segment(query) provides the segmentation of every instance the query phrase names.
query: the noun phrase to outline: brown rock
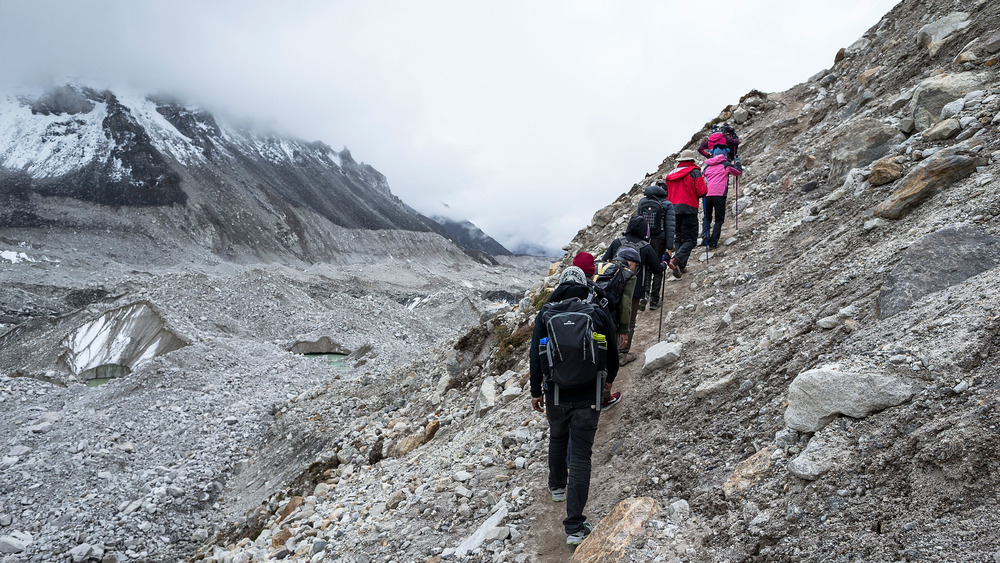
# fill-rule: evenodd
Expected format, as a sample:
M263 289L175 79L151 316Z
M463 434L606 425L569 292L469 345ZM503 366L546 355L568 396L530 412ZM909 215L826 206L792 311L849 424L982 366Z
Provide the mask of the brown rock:
M293 536L292 531L286 528L276 533L272 538L271 542L272 548L278 549L284 546L287 541Z
M424 442L428 442L433 439L437 432L440 428L440 420L433 420L428 423L426 427L425 433L425 437Z
M880 66L866 70L860 74L858 79L862 84L866 84L876 75L884 68Z
M590 535L576 550L572 558L572 562L609 563L629 561L627 552L629 546L635 538L643 533L645 523L660 511L660 507L654 499L646 497L624 499L598 524Z
M991 67L995 65L999 62L1000 62L1000 56L995 56L983 62L984 66Z
M834 63L835 65L840 62L845 58L846 54L846 48L840 48L836 54Z
M279 523L290 515L298 508L302 506L304 502L304 498L300 496L293 496L286 504L282 510L278 521Z
M722 489L726 498L730 498L763 478L764 474L774 465L770 457L776 449L772 446L761 449L753 455L739 463L727 479L722 485Z
M424 444L425 432L419 430L403 438L396 444L393 455L397 457L401 457L407 454L423 443Z
M880 186L894 181L902 177L903 173L903 166L893 157L886 157L875 162L872 166L870 175L868 180L872 186Z
M957 181L966 178L974 172L979 161L975 158L959 154L952 150L937 154L923 162L904 177L896 191L876 207L874 216L889 219L901 219L925 200Z
M813 155L808 155L805 162L804 166L806 170L811 170L816 166L817 162L817 158Z

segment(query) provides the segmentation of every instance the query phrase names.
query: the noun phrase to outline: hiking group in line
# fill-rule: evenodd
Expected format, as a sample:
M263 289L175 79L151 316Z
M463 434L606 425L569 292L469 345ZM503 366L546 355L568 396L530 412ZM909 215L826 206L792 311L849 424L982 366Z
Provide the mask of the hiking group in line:
M635 354L630 353L638 310L660 309L664 275L667 270L678 280L686 271L689 258L699 239L698 211L700 198L705 216L701 231L706 252L718 246L725 215L729 176L739 177L743 170L736 152L740 141L729 123L714 129L698 151L687 149L679 153L676 168L644 189L643 196L621 236L613 240L598 262L593 254L583 251L574 256L573 265L562 270L557 287L536 316L529 354L531 407L546 414L549 424L548 489L554 502L566 502L567 516L563 521L568 545L579 545L593 530L583 513L589 496L592 451L601 411L619 402L621 393L611 391L620 366L635 360ZM696 163L699 153L706 158L703 169Z

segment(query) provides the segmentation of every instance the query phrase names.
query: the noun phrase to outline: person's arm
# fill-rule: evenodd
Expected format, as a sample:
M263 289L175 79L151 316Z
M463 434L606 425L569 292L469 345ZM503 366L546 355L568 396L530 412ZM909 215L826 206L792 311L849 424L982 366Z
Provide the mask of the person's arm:
M656 251L650 246L648 245L642 248L641 256L643 260L643 264L645 268L649 268L651 272L657 273L661 273L665 271L666 265L661 261L661 257L656 256Z
M704 197L707 193L707 185L705 181L704 176L700 169L696 167L692 170L690 174L694 181L695 192L698 198Z
M708 141L707 139L701 143L697 150L700 154L706 158L710 156L710 153L708 149Z
M620 244L617 238L614 239L609 247L605 252L602 257L602 261L609 261L613 259L616 252Z
M529 382L532 407L536 410L542 411L544 407L544 398L542 388L542 378L541 359L539 355L538 345L540 340L544 335L544 328L541 322L541 312L536 316L529 353Z
M664 200L660 203L664 210L665 236L665 240L666 244L665 248L669 250L674 248L675 228L676 223L674 207L669 201Z

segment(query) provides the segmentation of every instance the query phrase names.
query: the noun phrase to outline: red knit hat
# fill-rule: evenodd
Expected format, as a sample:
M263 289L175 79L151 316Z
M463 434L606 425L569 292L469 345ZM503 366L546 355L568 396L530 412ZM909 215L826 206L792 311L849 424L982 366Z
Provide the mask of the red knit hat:
M593 276L596 271L594 256L592 254L585 252L579 252L575 257L572 264L578 267L589 277Z

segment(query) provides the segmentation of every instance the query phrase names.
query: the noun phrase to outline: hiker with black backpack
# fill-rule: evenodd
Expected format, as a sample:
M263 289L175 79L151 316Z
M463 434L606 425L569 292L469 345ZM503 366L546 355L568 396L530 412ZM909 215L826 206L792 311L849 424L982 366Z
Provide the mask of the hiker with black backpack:
M696 161L698 154L695 150L685 149L679 155L677 165L666 177L668 194L667 199L674 205L676 230L675 243L679 246L669 265L675 278L680 278L685 271L691 252L697 243L698 225L698 199L707 194L707 187L701 170Z
M647 187L644 191L644 197L639 201L636 214L645 217L649 235L649 243L662 260L669 261L670 255L667 249L672 249L674 244L675 218L673 206L666 198L665 184L661 181ZM650 309L658 309L663 279L663 273L649 269L643 271L641 284Z
M638 270L641 257L634 248L621 247L612 261L600 261L595 264L595 274L592 278L596 291L607 299L608 304L606 309L610 314L615 325L619 350L629 347L632 328L632 298L638 278L635 274ZM618 392L612 393L609 389L604 392L601 409L609 408L618 402L622 395Z
M545 413L549 423L548 488L554 502L566 502L567 516L563 521L567 544L579 545L592 530L583 512L589 496L592 451L600 414L601 396L604 390L610 390L618 371L617 347L614 336L614 323L606 311L590 302L592 294L584 274L578 267L570 266L561 273L559 285L536 316L529 354L531 403L533 410Z
M603 255L602 260L607 261L616 256L621 248L626 247L634 249L638 252L641 259L636 275L640 280L644 270L661 273L666 270L666 262L658 255L647 240L647 229L645 217L638 215L631 218L622 236L614 239ZM639 310L644 310L646 305L643 289L637 281L633 292L628 340L620 350L620 363L624 365L634 360L635 356L629 352L635 327L635 321Z
M729 159L728 152L722 145L714 149L711 157L705 161L703 172L708 193L705 197L705 219L706 225L712 224L714 215L714 223L710 232L706 226L706 245L709 251L718 247L722 226L725 219L726 203L728 192L729 176L739 177L744 171L739 161L732 163Z

